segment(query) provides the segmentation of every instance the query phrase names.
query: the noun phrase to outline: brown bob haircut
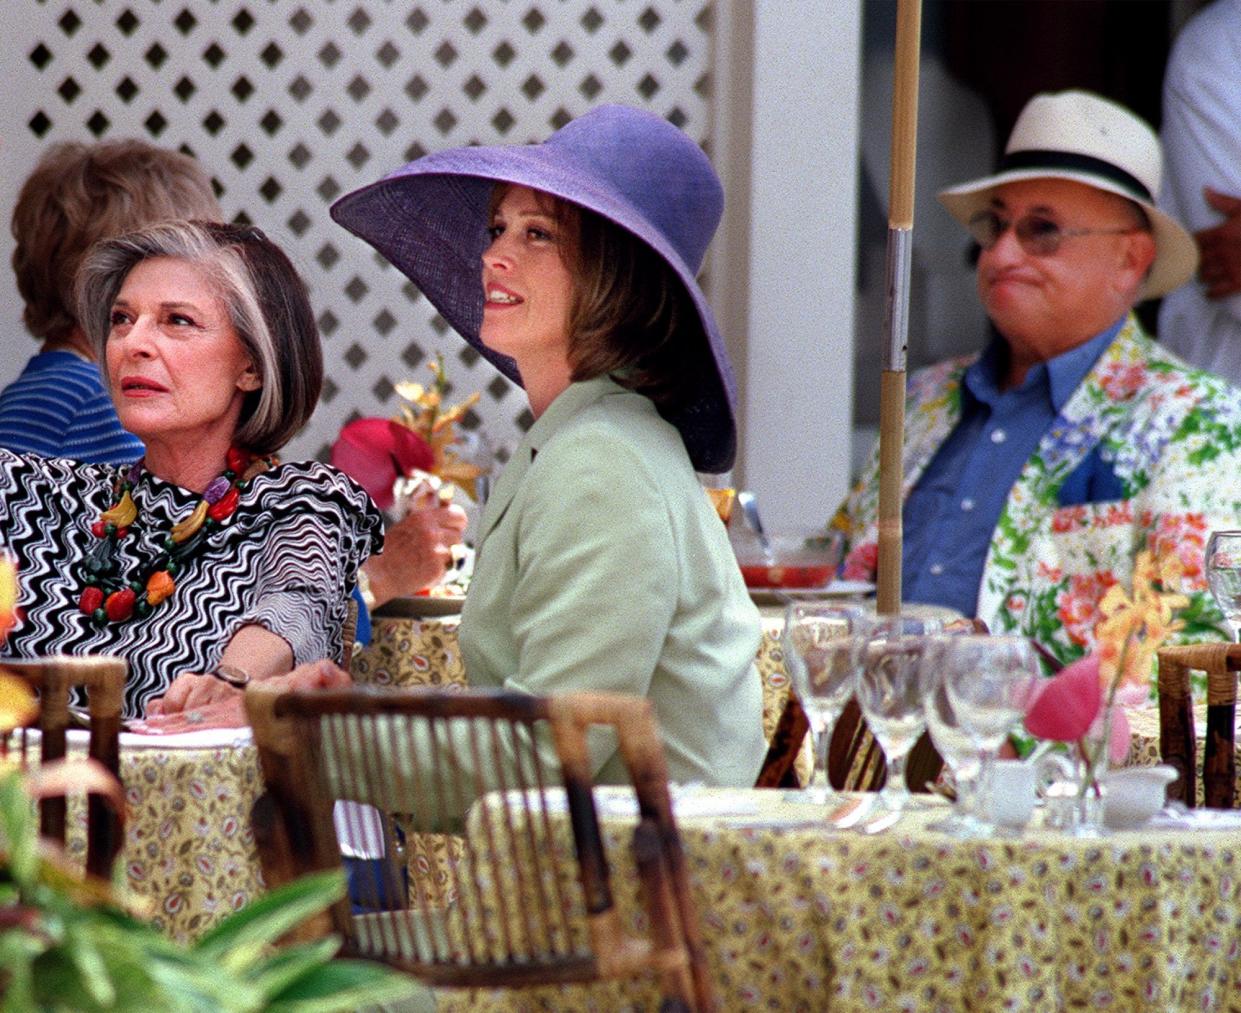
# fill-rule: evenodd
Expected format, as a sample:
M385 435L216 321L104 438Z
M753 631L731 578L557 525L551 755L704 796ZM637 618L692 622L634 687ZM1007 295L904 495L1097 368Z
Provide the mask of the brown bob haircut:
M588 209L539 192L538 202L555 221L562 235L561 251L575 283L570 307L568 360L573 381L583 381L607 374L624 386L648 397L666 414L690 399L702 362L712 356L694 303L676 273L643 241ZM489 220L510 186L500 183L491 194Z
M86 255L78 276L78 316L100 362L110 333L112 308L127 275L140 261L162 257L181 259L204 268L215 281L237 335L259 374L262 386L245 397L234 441L256 455L277 452L308 421L316 406L323 383L323 360L319 334L305 284L286 254L254 226L195 221L166 222L100 242Z
M64 341L77 325L74 290L75 276L84 255L98 240L167 220L188 218L218 220L223 217L206 171L189 156L133 138L89 144L70 142L50 146L22 186L12 215L11 230L16 243L12 258L17 287L25 303L24 323L31 334L41 341Z

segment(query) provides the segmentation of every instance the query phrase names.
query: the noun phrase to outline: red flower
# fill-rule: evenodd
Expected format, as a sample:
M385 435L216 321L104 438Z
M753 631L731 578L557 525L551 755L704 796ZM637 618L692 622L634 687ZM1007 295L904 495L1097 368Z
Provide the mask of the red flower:
M1076 505L1057 509L1052 515L1052 529L1054 533L1067 533L1084 526L1086 517L1085 506Z
M1115 401L1125 401L1131 399L1146 381L1146 371L1144 365L1115 363L1105 369L1101 378L1101 385L1105 392Z
M1181 564L1184 590L1202 590L1206 588L1205 574L1203 567L1206 542L1209 532L1205 515L1197 512L1177 515L1162 515L1155 530L1147 536L1147 546L1159 560L1169 556L1176 556Z
M1070 586L1057 597L1058 616L1070 640L1077 645L1086 646L1093 643L1094 628L1099 616L1098 605L1108 588L1117 582L1115 577L1109 570L1092 574L1070 576Z
M331 463L359 483L382 510L393 506L392 486L396 479L416 469L430 471L434 465L433 450L422 437L408 428L388 419L368 416L345 425L331 451Z

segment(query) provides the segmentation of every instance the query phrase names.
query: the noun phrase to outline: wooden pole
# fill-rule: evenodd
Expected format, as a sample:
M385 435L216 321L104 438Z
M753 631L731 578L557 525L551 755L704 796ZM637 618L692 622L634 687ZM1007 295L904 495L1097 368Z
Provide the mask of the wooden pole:
M884 351L880 411L880 465L877 606L879 613L897 613L901 604L903 437L905 405L906 355L914 199L920 37L920 0L898 0L893 91L887 263L887 308L884 321L887 341Z

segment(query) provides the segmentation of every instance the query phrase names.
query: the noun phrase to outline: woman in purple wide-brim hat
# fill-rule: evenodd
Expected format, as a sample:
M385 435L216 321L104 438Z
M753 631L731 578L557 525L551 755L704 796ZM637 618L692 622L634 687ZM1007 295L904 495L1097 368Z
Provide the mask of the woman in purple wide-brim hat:
M656 707L673 780L751 785L763 758L761 686L753 664L761 629L725 533L694 473L729 470L735 457L734 381L721 336L695 277L722 212L722 188L707 158L688 136L654 114L622 106L603 106L568 124L539 145L460 148L428 155L339 200L331 215L401 269L461 335L526 392L535 420L498 481L482 515L475 571L460 627L461 648L470 686L510 688L535 693L606 690L647 696ZM614 744L596 744L595 773L604 781L626 779Z

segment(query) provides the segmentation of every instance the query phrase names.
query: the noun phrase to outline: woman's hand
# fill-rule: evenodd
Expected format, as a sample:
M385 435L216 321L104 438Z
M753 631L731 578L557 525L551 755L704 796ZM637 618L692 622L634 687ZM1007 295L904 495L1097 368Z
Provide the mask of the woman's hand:
M251 624L241 627L230 639L221 657L220 666L228 665L256 680L288 672L292 667L292 652L286 641L260 626ZM166 716L203 708L228 699L234 688L225 681L203 673L183 673L172 682L163 696L149 702L146 709L146 717Z
M228 699L230 694L238 691L224 681L202 673L183 673L172 682L163 696L150 701L146 709L147 717L165 716L207 706Z
M208 701L170 712L166 704L173 687L165 697L153 702L148 708L148 717L144 720L131 723L131 731L148 734L169 734L217 728L234 728L247 726L244 708L244 691L212 678L190 675L175 680L174 687L184 678L212 683L220 689ZM349 674L332 662L324 660L302 665L285 674L262 680L264 684L276 687L284 691L344 687L353 684Z
M441 578L452 561L451 547L461 542L468 519L464 509L455 505L440 505L433 496L429 505L417 503L402 519L387 528L383 553L370 558L364 566L376 604L381 605L394 598L411 596Z

